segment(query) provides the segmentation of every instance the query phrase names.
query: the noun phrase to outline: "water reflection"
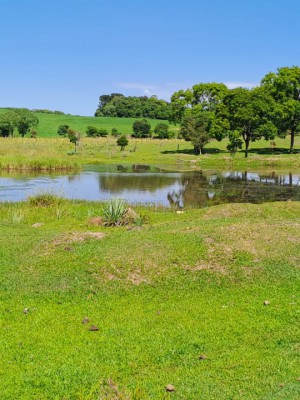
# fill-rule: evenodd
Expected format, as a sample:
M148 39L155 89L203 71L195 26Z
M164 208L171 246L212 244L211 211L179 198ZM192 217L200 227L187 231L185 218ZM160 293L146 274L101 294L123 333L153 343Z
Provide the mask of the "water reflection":
M283 175L278 175L273 172L266 174L250 173L252 172L232 172L208 174L201 172L196 172L191 176L183 176L181 181L182 185L181 190L168 193L169 204L181 207L188 205L191 207L203 207L226 203L236 203L240 202L251 203L259 203L275 201L296 200L300 201L300 175L291 173Z
M205 207L217 204L242 202L253 203L260 203L269 201L300 200L300 175L293 173L260 173L247 171L221 172L223 171L211 172L198 171L190 172L167 172L160 169L139 164L131 166L125 165L109 166L105 165L90 167L80 173L47 175L39 173L19 174L0 173L0 201L17 201L26 199L29 195L44 191L50 191L69 198L92 200L106 200L113 197L123 198L132 203L144 203L161 204L166 206L187 207Z

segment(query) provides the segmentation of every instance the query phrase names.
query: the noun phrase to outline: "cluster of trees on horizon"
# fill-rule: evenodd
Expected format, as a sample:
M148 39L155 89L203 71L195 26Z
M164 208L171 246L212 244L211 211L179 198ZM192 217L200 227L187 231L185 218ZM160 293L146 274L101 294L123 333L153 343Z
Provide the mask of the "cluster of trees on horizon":
M155 96L148 97L144 96L139 97L133 96L125 96L119 93L113 93L109 95L105 94L99 97L99 104L95 114L96 118L102 116L109 117L121 117L142 118L146 118L168 120L171 116L171 104L164 100L159 99Z

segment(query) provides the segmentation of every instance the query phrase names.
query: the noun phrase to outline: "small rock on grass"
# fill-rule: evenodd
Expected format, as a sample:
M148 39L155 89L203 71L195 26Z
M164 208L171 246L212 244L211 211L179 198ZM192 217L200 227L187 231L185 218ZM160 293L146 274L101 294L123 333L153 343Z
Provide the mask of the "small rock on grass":
M90 325L89 331L93 331L94 332L99 331L99 329L96 325L92 325L91 327Z
M263 304L266 306L267 306L271 303L267 300L265 300Z
M174 392L175 391L175 387L171 384L167 384L165 388L167 392Z
M36 223L32 225L32 227L36 228L40 227L44 225L43 223Z
M207 356L205 354L201 354L200 356L199 354L199 360L207 360Z
M82 319L82 324L87 324L89 322L89 318L88 317L84 317L83 321Z
M29 312L29 308L24 308L23 312L24 314L28 314Z

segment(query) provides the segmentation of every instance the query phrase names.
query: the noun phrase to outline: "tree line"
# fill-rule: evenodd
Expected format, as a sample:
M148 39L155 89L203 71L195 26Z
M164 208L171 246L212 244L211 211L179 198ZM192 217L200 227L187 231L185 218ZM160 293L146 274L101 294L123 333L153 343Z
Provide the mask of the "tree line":
M294 148L295 135L300 132L300 70L298 66L280 68L275 72L268 73L261 81L261 85L252 89L241 88L241 87L229 90L225 84L219 83L200 83L195 85L190 89L176 91L171 98L171 116L169 120L174 123L180 123L180 135L193 144L195 154L201 154L204 150L206 144L212 139L221 140L226 137L230 140L227 149L233 154L244 145L246 158L248 155L250 143L262 139L273 140L277 137L285 137L290 134L290 143L289 152L292 153Z
M99 104L95 114L96 118L102 116L109 117L121 117L142 118L146 118L168 120L171 115L171 104L165 100L161 100L154 96L149 97L145 96L140 97L130 96L127 97L119 93L113 93L109 95L101 95L99 98Z

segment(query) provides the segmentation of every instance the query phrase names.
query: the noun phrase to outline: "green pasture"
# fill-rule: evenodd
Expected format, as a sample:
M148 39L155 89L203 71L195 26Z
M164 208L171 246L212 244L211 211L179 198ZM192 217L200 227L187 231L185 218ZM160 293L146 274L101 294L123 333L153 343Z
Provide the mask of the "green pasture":
M112 128L116 128L120 134L132 134L132 124L139 118L129 118L107 117L95 117L70 115L66 114L67 115L40 113L35 113L39 120L39 124L37 125L38 136L42 138L54 138L58 137L57 132L59 125L68 125L72 129L79 132L83 135L87 134L85 129L89 126L94 126L100 129L106 129L110 135ZM163 122L168 124L168 121L157 120L153 119L148 119L154 129L155 125ZM7 109L0 108L0 113L4 113ZM180 129L172 125L170 129L177 130Z
M110 399L255 399L259 400L298 399L300 395L299 368L299 327L300 203L289 202L257 205L243 204L224 205L200 210L187 210L181 214L161 208L134 208L145 220L142 226L108 228L89 224L90 217L102 215L102 207L100 203L76 202L53 199L47 203L30 202L0 205L0 329L0 387L1 399L76 399L87 400ZM92 232L105 235L97 238L86 236ZM167 392L165 388L169 384L174 386L175 392ZM98 330L90 330L93 324Z

